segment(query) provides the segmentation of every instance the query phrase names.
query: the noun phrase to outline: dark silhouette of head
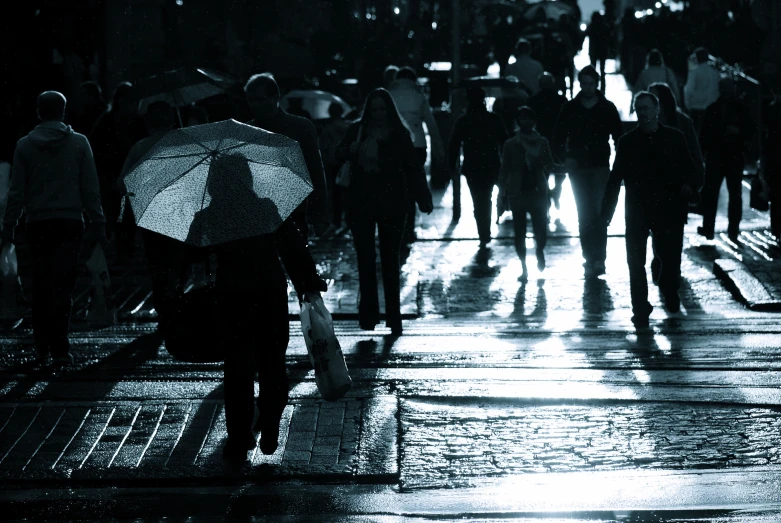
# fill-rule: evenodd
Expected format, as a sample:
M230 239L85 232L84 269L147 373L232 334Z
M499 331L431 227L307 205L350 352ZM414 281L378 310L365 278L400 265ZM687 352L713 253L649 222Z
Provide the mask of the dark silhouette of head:
M254 196L252 189L253 182L251 169L246 158L238 154L218 154L211 157L207 185L207 190L214 203L221 204L229 204L231 199L235 199L236 195L248 192Z
M700 64L707 63L709 59L709 51L704 47L700 47L694 50L694 54L698 63Z
M396 75L396 80L406 79L414 81L417 81L418 76L413 68L408 66L400 68Z
M469 87L466 91L467 111L481 110L486 107L486 103L485 99L486 93L482 88L478 87Z
M516 52L519 56L524 55L529 55L531 52L531 45L529 41L525 38L520 38L516 43L515 48Z
M344 112L343 106L339 103L335 102L331 102L329 105L328 110L329 117L333 119L339 119L343 116Z
M516 117L519 127L522 133L528 133L532 131L537 121L537 114L533 109L527 106L523 106L518 109Z
M252 75L246 83L244 89L247 100L251 110L257 119L262 120L266 120L276 115L279 110L280 90L276 80L270 72L263 73Z
M385 88L389 87L392 82L396 80L397 74L399 71L399 67L395 65L391 64L386 67L383 73L383 85Z
M587 96L595 96L601 79L597 69L591 65L588 65L579 71L578 75L578 79L581 85L582 92Z
M82 102L87 105L93 106L104 105L105 103L102 90L99 84L93 81L86 81L80 84L80 91L82 98Z
M555 90L556 85L556 81L554 76L550 73L546 71L541 74L539 78L539 85L541 90L546 91L551 91Z
M660 103L658 98L652 93L648 91L639 91L634 98L634 107L638 117L638 123L641 128L645 130L652 130L658 123L660 112Z
M66 98L62 93L55 91L45 91L40 94L37 99L37 113L39 118L42 122L47 121L62 121L64 117L66 105Z
M674 125L677 111L677 100L672 90L667 83L657 82L649 86L648 91L655 95L659 100L662 122L668 125Z
M112 96L111 107L112 111L128 111L134 106L134 88L132 82L123 81L118 84L114 90Z
M165 101L156 101L149 105L144 116L144 121L149 131L153 132L172 129L176 125L176 120L173 107Z
M400 114L391 94L385 88L377 88L369 93L365 102L360 120L362 125L366 125L374 122L378 123L383 122L390 124L391 128L409 133L409 129Z
M664 65L664 61L662 53L657 49L652 49L648 54L646 58L647 65L653 67L659 67Z

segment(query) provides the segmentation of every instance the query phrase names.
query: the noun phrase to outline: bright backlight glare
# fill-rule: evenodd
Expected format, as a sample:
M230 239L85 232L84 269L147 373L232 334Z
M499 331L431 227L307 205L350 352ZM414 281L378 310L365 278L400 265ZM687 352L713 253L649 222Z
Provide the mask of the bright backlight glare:
M432 62L429 67L429 70L436 71L450 71L452 67L452 66L451 62Z
M397 15L401 14L400 13L400 9L397 7L394 8L394 13Z
M635 17L638 19L640 19L644 17L644 12L640 11L636 11L635 13Z
M661 2L656 2L655 5L656 8L658 9L662 7L662 6Z
M646 10L646 15L651 16L653 15L653 10L649 8L649 9Z
M515 56L513 55L511 55L508 60L507 64L513 64L517 61Z
M433 30L436 30L438 26L437 22L432 22L432 24L431 25Z
M582 23L580 27L580 28L582 31L586 31L587 29L587 25L584 23Z

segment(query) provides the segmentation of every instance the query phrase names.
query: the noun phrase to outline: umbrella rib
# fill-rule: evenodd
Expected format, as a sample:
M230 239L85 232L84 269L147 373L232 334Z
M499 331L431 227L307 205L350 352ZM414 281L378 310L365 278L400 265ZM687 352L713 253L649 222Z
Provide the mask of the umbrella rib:
M284 167L281 163L269 162L268 162L246 158L248 162L254 163L262 165L267 165L279 167Z
M147 158L147 162L149 160L174 159L179 158L183 158L199 156L203 155L205 153L189 153L187 154L176 155L166 156L155 156Z
M195 144L200 146L210 153L214 152L214 151L202 143L191 134L187 132L184 131L184 129L178 129L178 131L183 133L191 139L192 139Z
M156 191L155 196L159 194L176 182L185 176L201 164L205 162L210 156L206 156L194 165L182 173L166 184L160 189ZM148 205L141 214L136 220L136 223L140 223L143 217L151 205L151 200L149 205Z

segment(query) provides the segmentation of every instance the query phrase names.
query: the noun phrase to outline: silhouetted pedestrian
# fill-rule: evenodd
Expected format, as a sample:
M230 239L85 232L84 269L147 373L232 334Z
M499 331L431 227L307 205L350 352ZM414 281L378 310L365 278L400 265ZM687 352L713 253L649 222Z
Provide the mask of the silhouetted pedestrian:
M400 291L400 257L406 221L410 206L416 203L422 212L430 213L434 208L422 164L416 154L409 130L402 119L389 92L380 88L369 93L360 119L351 125L336 152L336 157L340 162L351 160L353 169L350 185L346 192L345 205L357 255L360 293L359 304L359 327L364 330L374 330L379 321L379 302L376 277L375 229L378 229L380 256L385 300L386 324L394 335L402 334ZM358 143L359 129L361 138Z
M722 183L726 179L727 189L729 194L728 215L728 235L733 241L737 240L742 213L742 178L745 165L744 152L746 140L757 130L749 109L737 96L737 87L735 81L730 78L723 78L718 85L720 95L717 101L708 108L703 118L703 126L701 136L701 144L706 163L705 184L702 193L703 225L698 228L698 233L709 239L713 239L718 203L718 197Z
M534 95L538 93L540 89L539 80L544 71L542 64L538 61L531 57L532 48L530 42L524 38L520 38L515 45L515 62L507 66L505 76L514 76L525 86L529 89L530 95Z
M605 225L600 218L600 206L609 174L610 136L615 144L623 133L623 125L616 107L597 90L599 75L593 66L586 66L578 74L581 90L575 98L565 104L559 116L554 134L553 148L555 157L569 175L577 208L580 238L586 277L592 277L604 274L605 266L607 233Z
M781 99L776 95L774 100L770 105L765 117L767 124L764 139L763 150L760 173L761 178L767 186L767 194L769 198L770 208L771 233L776 237L777 241L781 241L781 150L778 146L781 141Z
M653 235L656 255L660 258L659 288L667 310L673 313L680 311L679 285L684 222L686 216L688 199L697 183L691 158L683 133L673 128L659 123L660 108L658 99L651 93L644 91L637 94L634 103L640 125L619 139L615 162L606 188L601 211L605 223L609 223L615 210L622 181L625 187L626 248L630 277L630 289L633 313L632 321L637 328L647 327L653 308L647 299L648 293L645 264L648 235Z
M686 107L694 122L698 133L702 132L703 119L707 108L719 98L719 88L720 74L709 62L709 51L701 46L692 54L696 64L690 64L687 80L684 89L684 98Z
M668 85L677 100L682 100L682 94L675 74L665 63L661 52L657 49L653 49L648 54L646 58L646 65L635 83L633 90L636 92L648 90L650 85L656 83L664 83Z
M486 110L485 93L481 88L469 88L467 92L467 106L465 112L457 118L450 136L448 151L448 168L454 176L465 175L472 198L481 250L491 241L492 192L498 180L502 147L508 136L508 132L500 116ZM463 150L464 157L461 173L457 172L459 159Z
M66 105L66 98L59 92L47 91L38 96L37 111L41 124L16 144L7 207L3 221L2 238L3 248L14 241L14 231L21 214L25 213L33 267L33 333L35 346L40 359L51 355L57 364L66 364L72 361L68 336L72 306L72 296L78 272L78 256L84 233L83 214L88 217L87 242L91 246L99 242L105 245L105 219L101 205L99 185L91 148L87 138L63 123Z
M606 77L605 66L608 56L610 47L611 29L605 17L598 11L593 11L590 23L587 28L586 33L589 38L589 55L591 64L595 69L599 69L601 77L601 89L604 94Z
M331 224L338 228L342 226L344 189L335 183L338 172L342 165L336 158L336 149L346 134L349 124L343 117L344 108L338 102L331 102L328 110L330 118L324 125L320 134L320 144L331 203Z

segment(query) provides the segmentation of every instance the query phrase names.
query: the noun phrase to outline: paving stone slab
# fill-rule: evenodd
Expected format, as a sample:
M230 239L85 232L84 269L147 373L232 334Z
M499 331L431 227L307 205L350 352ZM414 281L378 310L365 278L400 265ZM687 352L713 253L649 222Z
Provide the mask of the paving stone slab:
M732 259L717 259L714 263L713 270L714 274L721 279L740 301L744 302L750 309L760 311L781 311L781 295L774 291L775 286L780 286L774 280L781 280L781 265L777 267L759 267L755 270L751 270L747 265L740 261Z
M401 400L401 444L403 451L400 468L401 486L409 488L460 488L478 485L487 477L500 477L536 473L647 469L736 468L757 465L781 465L781 410L733 407L690 406L662 404L571 405L537 405L520 402L497 403Z
M303 400L288 405L283 413L278 451L268 457L257 449L248 454L248 462L239 467L224 463L221 453L226 439L223 402L208 399L201 401L106 402L88 407L61 402L0 405L0 449L0 484L9 485L66 480L87 483L96 481L120 484L127 481L194 480L257 478L283 479L318 476L349 478L364 476L395 478L397 473L395 454L396 412L387 401L372 399L348 399L331 403ZM382 438L380 431L393 430L392 438Z

